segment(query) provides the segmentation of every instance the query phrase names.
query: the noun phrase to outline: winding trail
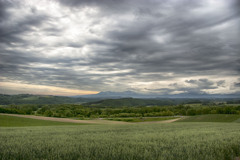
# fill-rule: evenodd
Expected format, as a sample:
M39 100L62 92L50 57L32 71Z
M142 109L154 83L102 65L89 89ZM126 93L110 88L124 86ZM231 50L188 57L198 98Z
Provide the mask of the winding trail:
M30 115L11 114L0 113L0 115L14 116L17 117L28 118L42 120L54 121L61 122L79 123L96 124L142 124L159 123L171 123L176 121L180 119L181 119L181 117L179 118L167 120L161 121L156 121L142 122L132 123L120 121L116 121L100 119L88 120L79 120L67 118L63 118L49 117L40 116Z
M179 118L174 119L159 121L155 121L141 122L136 122L139 124L146 124L159 123L171 123L179 120L183 118L181 117Z
M130 123L119 121L112 121L99 119L95 120L78 120L67 118L61 118L51 117L47 117L31 115L27 115L11 114L4 114L0 113L0 115L14 116L17 117L28 118L42 120L54 121L61 122L79 123L98 124L128 124Z

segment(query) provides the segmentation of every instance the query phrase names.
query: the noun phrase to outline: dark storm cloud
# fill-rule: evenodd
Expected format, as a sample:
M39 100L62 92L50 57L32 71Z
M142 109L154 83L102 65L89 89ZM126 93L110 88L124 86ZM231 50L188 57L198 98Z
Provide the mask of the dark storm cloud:
M15 6L18 6L19 4L19 2L10 0L11 1L1 0L0 1L0 22L10 17L11 13L9 13L9 9Z
M113 14L116 13L123 13L123 11L125 12L131 8L130 4L135 5L130 1L124 0L118 1L120 0L100 0L102 1L94 0L60 0L56 2L59 2L65 6L70 7L76 9L84 7L96 7L102 10L102 12L107 13ZM139 2L141 3L140 0ZM136 3L134 4L136 5Z
M239 72L239 63L235 63L239 56L237 45L239 41L233 42L220 38L223 31L222 30L218 31L211 30L211 27L217 26L227 22L238 18L236 11L231 12L231 8L225 13L216 13L198 15L191 14L190 10L197 9L199 6L204 7L204 1L197 2L191 1L180 1L171 4L171 2L160 3L155 6L151 6L151 12L146 11L142 14L147 14L150 18L143 19L124 22L120 21L118 25L114 28L108 29L105 34L107 38L111 40L111 43L100 44L95 41L97 45L105 45L110 47L111 49L96 55L100 55L92 58L93 63L106 63L106 58L113 61L120 61L127 64L134 64L137 68L138 71L147 72L159 72L157 71L167 72L171 71L176 72L186 72L186 74L207 74L201 71L223 71ZM77 3L77 1L63 1L65 2L62 4L78 6L85 5L89 3L101 8L103 5L96 3L99 1L81 2ZM153 36L169 35L165 43L160 44L153 39ZM150 7L143 2L143 4L136 3L136 7L130 8L133 10L139 10L139 8ZM158 12L162 10L162 16L155 17L154 11ZM200 33L196 33L196 31L208 29L210 30ZM236 45L235 47L227 48L230 44L232 46ZM172 11L166 11L167 6ZM232 52L231 55L226 55L227 52ZM238 39L235 37L229 37L232 38Z
M218 87L216 86L214 86L214 82L211 81L207 79L200 79L198 80L187 80L184 82L189 83L194 85L198 85L196 86L200 89L214 89Z
M0 3L0 22L4 20L7 16L6 10L5 9L7 5L5 4L3 0L1 0Z
M4 51L5 54L1 54L0 65L1 71L0 69L0 74L5 77L5 75L8 79L13 81L17 79L23 83L27 83L31 84L33 82L40 85L49 85L63 87L72 87L76 88L81 87L81 89L91 90L93 86L98 87L110 81L108 79L109 75L96 74L92 74L81 72L77 72L72 69L73 66L77 66L81 65L82 66L87 65L80 62L73 62L77 60L73 58L57 58L51 59L35 55L31 55L31 53L25 52ZM43 64L50 65L48 64L55 65L60 68L43 67L38 67L39 64ZM111 74L110 76L125 76L124 72L117 74ZM97 66L95 69L93 65L91 70L97 69L101 72L101 66ZM114 68L109 68L108 71L114 71ZM104 65L102 71L106 71L105 67ZM61 65L57 65L59 62Z
M238 78L238 82L234 82L233 86L237 88L240 88L240 78Z
M189 85L185 85L176 83L172 83L168 85L169 88L150 89L146 88L144 88L150 92L155 93L168 94L172 94L172 93L177 91L182 93L182 92L186 94L207 94L206 90L216 89L222 86L225 82L226 81L222 80L215 82L208 79L199 79L195 80L191 79L185 81L185 84L191 84Z
M225 82L225 80L221 80L217 82L217 86L224 86Z
M17 13L18 14L22 14L22 16L15 17L13 11L10 12L9 10L16 9L23 7L21 3L18 1L7 1L1 0L0 3L0 40L1 44L5 44L10 45L13 43L15 43L27 45L28 44L24 42L26 41L21 37L23 33L30 32L34 30L33 27L39 27L44 21L48 19L46 15L42 13L38 13L34 8L28 8L25 10L29 10L29 14Z
M224 87L225 81L226 80L221 80L214 82L216 81L212 81L208 79L199 79L197 80L187 80L184 82L192 85L187 87L182 87L180 84L179 86L176 82L174 85L178 91L184 91L186 93L199 93L204 94L202 93L206 93L208 92L202 90L216 89L220 87Z
M142 0L80 0L63 0L55 1L62 7L59 13L65 12L60 16L55 16L54 13L41 11L35 7L24 7L23 2L7 1L0 0L0 72L2 76L12 80L17 80L28 83L60 86L93 90L112 90L118 86L129 89L129 82L137 82L172 81L178 78L191 77L185 83L192 87L182 87L177 82L171 85L174 89L164 88L158 90L164 92L179 91L201 93L205 90L211 90L227 86L227 81L223 79L212 81L208 78L191 78L195 76L208 77L212 75L226 77L240 75L240 62L239 17L240 13L238 0L223 0L218 4L225 3L219 7L217 2L210 7L210 1L204 0L195 1L191 0L165 0L161 1L153 0L148 1ZM87 19L93 20L88 27L84 26L84 19L76 19L72 24L71 14L81 14L84 8L97 8L97 14L86 13ZM98 36L84 36L80 29ZM53 51L58 49L63 54L58 53L54 56L47 56ZM80 25L67 33L67 39L64 35L68 28L75 27L71 25ZM18 12L18 8L26 9L25 13ZM70 20L63 24L64 18ZM30 50L24 49L28 47L35 48ZM61 51L66 48L74 50ZM82 70L74 70L78 68L87 68ZM40 41L46 37L50 39ZM22 14L20 17L15 15Z
M234 87L240 87L240 83L235 82L234 85Z
M221 80L216 82L206 79L201 79L195 80L189 79L191 80L186 80L185 83L190 84L192 85L188 86L182 86L181 84L175 83L169 84L169 85L171 88L158 89L158 91L161 91L166 94L176 91L183 91L185 93L200 94L204 94L207 92L203 90L216 89L225 82L223 81L225 80Z

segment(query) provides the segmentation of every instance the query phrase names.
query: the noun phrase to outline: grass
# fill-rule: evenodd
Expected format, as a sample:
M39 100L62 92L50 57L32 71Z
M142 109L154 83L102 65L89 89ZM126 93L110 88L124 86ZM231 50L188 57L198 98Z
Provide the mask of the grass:
M208 115L200 115L187 117L181 120L175 121L178 122L240 122L240 115L223 114L210 114Z
M143 124L121 125L96 125L64 126L50 126L28 127L0 127L0 159L17 159L32 160L36 159L81 160L107 160L109 159L120 160L170 160L230 160L240 155L240 125L236 123L229 123L229 126L224 123L172 123L168 124Z
M110 118L106 120L110 120L117 121L132 122L146 122L157 121L161 121L173 119L176 119L176 117L146 117L142 118Z
M34 126L47 126L64 125L83 125L79 123L60 122L50 121L45 120L41 120L26 118L10 116L4 115L0 115L0 127L17 127Z
M33 101L34 100L38 100L40 98L37 96L29 96L31 97L22 98L22 100L28 100Z
M234 121L232 122L239 123L240 123L240 118Z

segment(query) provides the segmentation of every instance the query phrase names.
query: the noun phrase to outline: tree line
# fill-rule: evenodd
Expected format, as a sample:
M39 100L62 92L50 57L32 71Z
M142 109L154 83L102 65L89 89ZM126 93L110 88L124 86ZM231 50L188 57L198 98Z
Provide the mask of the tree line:
M93 107L89 107L81 105L71 104L62 104L56 105L58 104L46 105L31 105L8 105L0 107L0 113L7 113L40 115L51 117L67 117L90 118L103 118L126 117L151 117L164 116L189 115L189 116L205 114L240 114L240 105L201 105L197 106L185 105L163 106L156 106L134 107L103 108Z

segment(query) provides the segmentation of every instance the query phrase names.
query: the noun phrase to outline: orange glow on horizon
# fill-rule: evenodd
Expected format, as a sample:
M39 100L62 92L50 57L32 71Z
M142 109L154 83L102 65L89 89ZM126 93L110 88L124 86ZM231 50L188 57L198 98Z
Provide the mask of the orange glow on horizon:
M83 95L92 94L96 94L100 92L96 91L91 91L74 89L70 89L61 87L57 87L51 86L41 85L25 84L17 82L0 82L0 90L5 93L2 94L7 94L11 93L12 94L29 94L48 95L53 95L66 96Z

